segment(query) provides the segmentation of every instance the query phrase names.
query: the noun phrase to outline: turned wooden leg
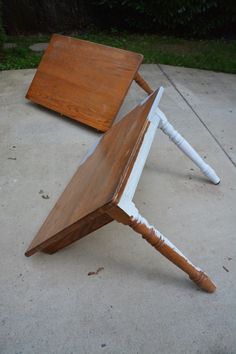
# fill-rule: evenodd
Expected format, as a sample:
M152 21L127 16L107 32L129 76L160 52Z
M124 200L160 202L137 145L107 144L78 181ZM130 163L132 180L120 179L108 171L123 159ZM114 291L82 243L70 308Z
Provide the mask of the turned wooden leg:
M193 265L173 244L157 230L147 222L147 220L139 214L139 215L134 218L131 218L131 224L129 225L133 230L142 235L142 237L164 256L189 275L190 279L194 282L203 290L209 293L213 293L217 288L207 275L199 268Z
M146 92L149 94L153 93L153 91L147 83L138 72L137 72L134 78L135 82Z
M215 171L207 164L205 162L201 157L192 147L174 128L168 121L164 113L158 108L157 107L156 113L160 119L160 122L159 127L178 147L183 153L187 156L199 167L203 174L211 180L214 184L218 184L220 183L220 179L217 175Z

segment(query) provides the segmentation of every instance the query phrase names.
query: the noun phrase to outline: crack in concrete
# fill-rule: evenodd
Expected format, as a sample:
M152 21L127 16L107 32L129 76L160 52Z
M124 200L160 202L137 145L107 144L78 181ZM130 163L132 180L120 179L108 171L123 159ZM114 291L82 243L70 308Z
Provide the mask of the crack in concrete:
M175 83L174 82L164 70L160 64L156 64L162 73L174 88L182 98L194 114L205 128L214 140L230 161L233 165L235 168L236 166L236 164L224 148L216 137L211 131L203 120L191 105L185 97L177 87Z

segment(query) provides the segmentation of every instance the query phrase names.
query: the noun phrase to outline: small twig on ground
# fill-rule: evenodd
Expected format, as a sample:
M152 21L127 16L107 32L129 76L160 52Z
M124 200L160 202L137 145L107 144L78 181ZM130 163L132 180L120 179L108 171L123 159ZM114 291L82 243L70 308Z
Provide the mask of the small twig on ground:
M103 270L104 270L104 267L100 267L94 272L90 272L89 271L88 276L95 275L96 275Z

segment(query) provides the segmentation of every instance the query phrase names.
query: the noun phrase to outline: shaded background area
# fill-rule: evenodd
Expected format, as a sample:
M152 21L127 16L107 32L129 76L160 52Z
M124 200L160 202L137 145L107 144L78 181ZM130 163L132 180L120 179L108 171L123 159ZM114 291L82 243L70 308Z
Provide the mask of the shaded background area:
M218 71L229 73L236 73L236 3L232 0L171 0L167 2L163 0L100 0L96 1L74 0L0 0L0 70L34 68L38 66L43 50L38 51L33 45L39 43L47 43L50 39L52 33L59 33L144 54L145 63L157 63Z
M13 0L4 0L2 3L2 10L3 22L5 30L9 35L20 34L50 33L60 31L71 31L86 28L89 26L91 19L89 15L89 7L85 1L69 0L57 1L59 0L44 0L40 1L28 0L19 0L21 1Z
M138 0L129 0L125 1L113 0L88 1L82 0L44 0L40 1L30 0L2 0L2 6L3 26L7 35L24 34L31 34L42 33L84 31L93 29L115 31L123 31L157 33L169 35L197 38L220 38L222 37L231 39L235 38L236 30L236 6L235 1L231 0L224 1L204 0L197 1L193 0L171 0L167 2L163 0L154 0L150 1Z

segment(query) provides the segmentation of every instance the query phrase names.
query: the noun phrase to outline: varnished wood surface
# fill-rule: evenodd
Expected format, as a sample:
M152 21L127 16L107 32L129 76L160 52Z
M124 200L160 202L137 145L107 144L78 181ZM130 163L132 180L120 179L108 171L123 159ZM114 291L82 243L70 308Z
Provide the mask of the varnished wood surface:
M174 248L167 244L163 238L159 238L156 234L154 228L150 228L144 223L137 222L136 220L131 220L130 225L133 230L142 235L143 238L165 257L175 264L178 267L188 274L190 279L198 286L203 290L207 292L211 293L215 292L216 288L215 284L211 280L205 273L198 268L194 266L191 262L187 261L185 257L181 253L177 252Z
M45 222L32 242L26 253L27 257L40 250L45 249L46 252L52 253L70 243L110 221L104 217L104 213L106 206L114 201L118 203L120 197L125 184L130 173L143 139L144 135L149 123L147 116L157 93L156 91L148 98L144 104L139 105L120 121L111 128L101 139L95 150L79 168L54 207ZM97 227L89 226L89 219L93 224L98 217Z
M137 72L134 78L135 82L146 92L150 95L153 91L152 89L139 73Z
M101 131L107 131L111 126L113 121L117 114L138 69L143 59L143 55L82 40L60 35L53 35L49 45L45 52L34 78L28 91L26 97L32 101L97 129Z
M76 223L70 227L66 228L64 232L59 233L57 237L55 237L55 241L52 243L50 238L48 242L49 246L43 248L43 252L50 254L52 254L65 247L87 235L91 233L101 227L114 220L106 213L101 209L97 210L89 215L80 220Z

